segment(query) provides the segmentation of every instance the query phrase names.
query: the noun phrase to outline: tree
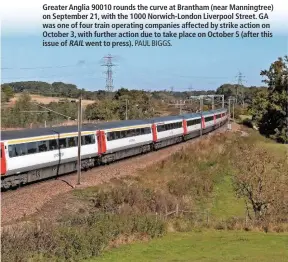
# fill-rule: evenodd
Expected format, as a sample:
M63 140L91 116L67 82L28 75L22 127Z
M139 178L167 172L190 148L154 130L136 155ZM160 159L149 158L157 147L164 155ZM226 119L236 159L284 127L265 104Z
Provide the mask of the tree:
M1 85L1 102L9 102L11 98L15 97L14 96L14 92L12 87L6 84L2 84L4 85Z
M267 77L262 81L268 84L268 101L267 106L262 106L265 108L265 112L263 116L259 122L259 131L263 134L274 139L279 142L283 143L288 142L288 102L288 55L283 58L278 58L278 60L271 64L269 70L260 71L262 76Z
M104 100L100 102L96 102L87 106L85 112L86 118L89 120L105 120L103 121L111 120L115 120L119 119L117 112L117 109L118 105L116 101L106 100Z
M239 197L244 197L250 218L253 218L249 213L250 206L253 209L255 221L262 221L266 219L279 217L283 219L287 218L288 213L287 196L288 180L287 176L288 168L287 163L281 159L276 159L269 154L269 152L252 144L239 143L239 150L235 153L238 155L234 164L236 168L236 174L234 178L234 185L236 192Z
M252 119L258 126L261 121L263 117L264 114L266 114L268 105L268 90L266 89L260 89L259 91L258 89L253 99L252 100L251 104L248 108L249 111L252 116Z

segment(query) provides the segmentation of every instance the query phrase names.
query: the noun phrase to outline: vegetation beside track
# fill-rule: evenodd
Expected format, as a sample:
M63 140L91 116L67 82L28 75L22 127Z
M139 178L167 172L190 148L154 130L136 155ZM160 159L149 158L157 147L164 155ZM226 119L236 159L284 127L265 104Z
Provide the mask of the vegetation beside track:
M173 258L183 255L183 260L198 259L209 261L208 249L214 248L215 259L227 258L231 260L238 258L246 261L247 256L254 258L258 255L265 257L259 250L262 246L268 259L271 249L265 248L279 236L279 246L283 245L284 231L288 231L287 221L288 209L285 199L288 186L286 152L278 149L279 145L264 138L255 131L248 129L244 132L230 133L208 137L154 166L141 171L138 176L115 179L108 184L73 191L72 196L75 200L81 203L83 207L76 210L67 206L56 224L45 220L21 229L2 232L2 261L54 261L79 261L99 256L105 251L122 244L162 237L168 233L163 239L155 240L155 246L140 244L120 248L119 253L115 250L103 257L104 261L121 256L121 250L126 250L132 257L123 256L122 261L138 259L140 247L148 251L146 257L142 252L142 261ZM286 253L279 247L274 253L288 257ZM249 248L249 241L256 242L256 248ZM223 242L224 248L217 247L217 241ZM259 231L269 233L265 239ZM238 248L243 237L243 250ZM165 254L160 251L164 249L170 251ZM282 233L276 236L269 232ZM221 236L226 236L227 240L221 240ZM245 187L255 190L245 191ZM256 187L261 181L262 187ZM244 254L245 245L248 253Z

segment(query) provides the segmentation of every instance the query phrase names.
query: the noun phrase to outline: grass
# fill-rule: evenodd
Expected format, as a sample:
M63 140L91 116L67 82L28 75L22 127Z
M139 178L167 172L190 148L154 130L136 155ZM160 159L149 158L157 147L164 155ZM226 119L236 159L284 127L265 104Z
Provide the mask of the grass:
M102 262L115 261L120 262L133 261L142 262L151 261L163 261L167 262L186 261L249 261L254 262L259 261L264 262L279 261L288 261L288 234L279 234L254 232L222 231L214 231L210 231L181 233L171 233L160 239L155 239L147 243L138 243L121 247L117 249L112 250L97 258L85 261L88 262Z
M246 119L252 120L250 119L252 119L252 115L239 115L240 120L242 120L242 121Z
M226 219L230 217L236 216L240 217L244 215L245 207L245 202L241 199L237 198L233 189L231 176L225 175L227 176L224 176L223 180L217 183L214 188L214 192L213 203L211 211L212 216L215 218L222 219Z
M259 134L258 131L249 129L250 138L249 139L254 141L260 146L267 149L272 154L279 157L285 157L287 160L288 154L288 145L278 143L271 139L265 137Z
M259 135L255 130L247 129L249 136L241 137L237 134L231 133L215 136L211 139L205 139L196 144L190 146L155 165L142 170L137 176L113 179L109 183L89 188L76 190L72 193L77 203L82 203L77 211L74 204L65 217L62 213L58 220L59 225L48 224L47 229L41 225L40 232L37 226L21 233L13 234L2 234L2 246L4 261L27 261L33 253L36 262L52 261L57 258L66 261L102 261L230 261L236 260L246 261L283 261L288 258L288 254L284 246L288 244L288 233L274 234L270 232L287 232L284 226L276 224L262 226L249 224L245 218L246 209L243 199L237 198L232 182L233 176L237 174L237 163L247 155L245 144L250 151L254 147L267 147L275 148L275 154L271 151L271 161L275 156L280 158L284 155L276 148L283 147ZM256 162L260 159L259 154L250 152L249 157ZM284 187L279 187L280 192L286 192ZM240 161L241 167L245 167L245 161ZM145 244L138 241L152 240ZM66 204L65 209L70 209ZM117 246L121 248L112 249ZM137 243L130 245L123 244Z

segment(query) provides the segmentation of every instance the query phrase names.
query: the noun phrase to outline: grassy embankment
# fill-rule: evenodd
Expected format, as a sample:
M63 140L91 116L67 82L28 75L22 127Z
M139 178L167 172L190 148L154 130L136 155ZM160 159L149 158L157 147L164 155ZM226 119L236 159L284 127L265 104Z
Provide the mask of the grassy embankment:
M240 146L245 144L268 149L272 158L285 159L285 150L278 150L279 145L262 138L252 130L249 137L243 137L232 133L213 137L192 145L184 151L176 153L168 159L154 166L141 171L137 177L128 177L111 181L111 183L91 188L73 191L73 197L76 201L81 202L83 207L77 211L73 211L66 207L66 211L56 225L44 224L40 227L31 227L24 232L13 235L4 233L2 237L2 257L3 261L26 261L33 256L35 261L79 261L87 259L91 261L188 261L194 260L205 261L235 260L252 261L262 260L267 261L280 261L281 257L288 259L288 254L283 248L287 243L288 233L273 234L268 231L285 231L285 227L274 224L263 227L260 223L256 226L247 221L245 203L243 199L236 196L232 181L236 171L234 166ZM152 239L164 236L146 244L141 243L124 246L122 244ZM122 247L110 251L103 252L118 246ZM92 258L104 253L104 257ZM259 232L265 230L269 233Z

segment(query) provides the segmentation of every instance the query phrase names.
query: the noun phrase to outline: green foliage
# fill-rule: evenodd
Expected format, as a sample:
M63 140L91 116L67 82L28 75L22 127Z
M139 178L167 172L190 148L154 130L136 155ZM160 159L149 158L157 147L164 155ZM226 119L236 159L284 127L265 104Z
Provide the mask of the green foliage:
M243 179L257 191L259 187L258 182L261 177L265 191L259 192L256 201L271 200L270 211L278 216L273 216L275 224L266 227L277 232L287 230L282 222L287 221L287 203L286 198L287 180L284 179L288 168L278 160L283 160L282 151L276 162L272 157L273 153L267 149L263 155L260 147L263 143L271 145L271 141L261 136L252 129L249 137L240 137L236 134L216 135L211 139L204 139L173 155L167 159L143 171L139 177L127 177L120 179L115 179L108 184L102 184L97 187L75 190L70 197L74 197L71 208L65 202L65 209L70 211L59 219L55 225L51 223L29 226L22 230L2 231L2 261L77 261L99 255L107 248L135 240L158 237L164 235L169 227L175 231L200 230L204 232L207 228L214 228L220 230L227 230L240 229L251 230L253 226L246 226L245 217L246 206L243 199L238 199L232 183L234 175L236 179ZM80 201L81 210L75 210L75 204ZM179 215L175 215L175 208L179 211ZM258 228L263 231L263 224ZM209 241L209 246L216 242ZM273 145L282 146L273 142ZM229 234L222 231L223 235ZM260 163L264 158L264 164Z
M117 115L117 103L114 101L110 101L112 100L105 99L100 102L96 102L87 106L85 112L86 118L89 120L108 120L117 120L119 119Z
M13 107L2 108L1 111L2 118L1 119L2 123L2 127L30 127L28 126L41 123L43 125L45 120L47 123L51 123L55 122L55 119L59 121L67 120L67 117L62 116L51 112L44 112L48 111L40 107L36 104L32 102L31 96L27 92L23 92L19 97ZM64 100L63 103L59 103L53 102L44 106L59 113L71 117L71 120L77 119L77 104L69 102L68 100Z
M43 222L39 224L25 227L21 229L16 229L4 230L1 235L2 254L1 261L6 262L18 261L16 262L37 261L81 261L88 258L99 255L111 242L116 241L123 235L144 235L151 238L158 237L164 234L166 230L164 224L161 220L155 220L155 217L146 215L142 216L135 215L125 216L107 213L97 212L85 216L81 214L73 216L57 225L47 222Z
M259 124L264 115L267 111L268 103L268 96L269 94L267 89L263 89L265 90L261 90L257 91L253 99L252 98L252 103L249 108L249 111L252 116L252 120Z
M287 89L288 83L288 57L286 56L283 58L279 58L278 60L271 64L269 70L265 70L261 72L262 77L263 76L267 78L262 81L268 84L268 91L262 91L258 92L253 100L250 110L256 123L258 124L260 133L268 137L272 138L281 143L285 143L288 142L288 120L287 109L288 93Z
M11 98L15 97L14 96L14 92L12 87L7 84L3 84L2 86L1 84L1 102L9 102Z
M249 87L243 86L244 85L239 86L236 84L223 84L216 90L216 94L224 95L225 100L227 100L230 96L232 97L236 97L237 95L237 89L238 91L238 100L242 102L242 97L243 95L244 102L249 105L251 105L253 99L256 93L260 91L264 91L268 89L265 87L259 87L253 86Z
M51 84L46 82L38 81L22 81L20 82L13 82L5 84L10 86L14 89L15 93L29 92L31 94L40 94L44 96L61 97L75 98L79 98L80 94L82 94L83 99L100 99L106 96L106 91L101 90L93 92L91 91L87 91L83 89L78 89L76 85L72 84L69 84L61 82L55 82Z
M149 95L147 92L136 90L130 90L122 88L117 91L113 99L105 99L101 101L96 102L87 106L86 113L87 119L92 120L126 120L126 106L127 108L127 115L128 119L139 119L148 118L154 116L153 105Z

